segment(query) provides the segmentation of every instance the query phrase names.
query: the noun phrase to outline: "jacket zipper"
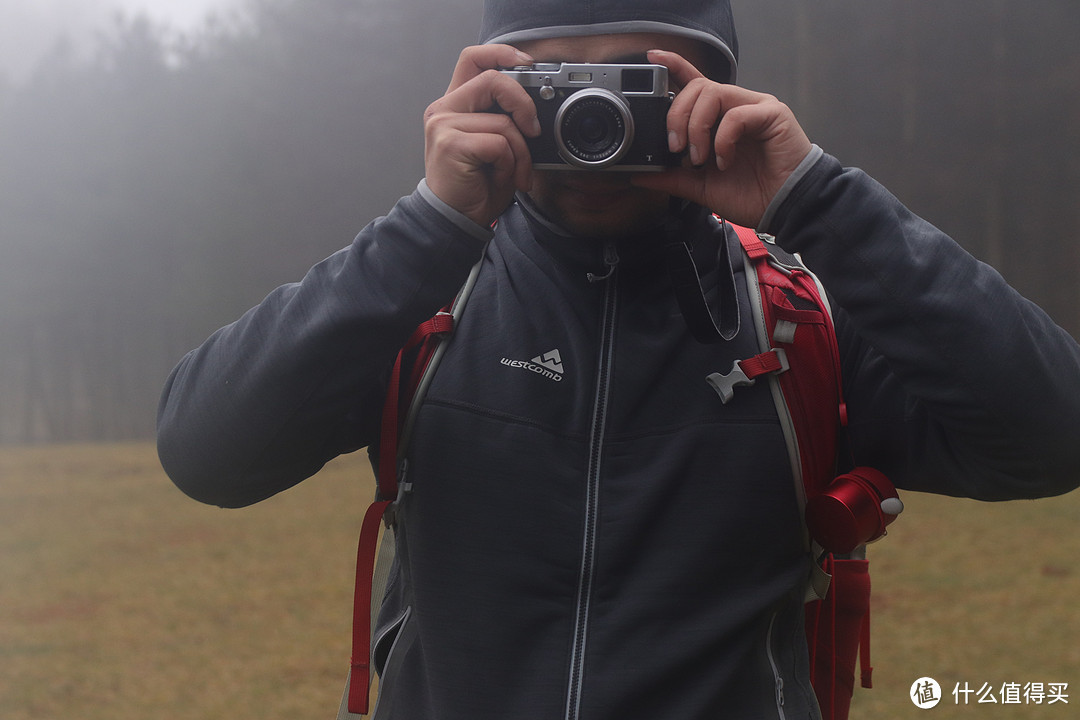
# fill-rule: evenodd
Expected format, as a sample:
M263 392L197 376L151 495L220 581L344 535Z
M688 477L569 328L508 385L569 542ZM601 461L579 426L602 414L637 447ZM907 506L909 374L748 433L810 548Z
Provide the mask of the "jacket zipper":
M766 648L767 656L774 676L775 697L778 720L786 720L784 709L785 700L784 695L784 682L775 658L773 647L773 632L777 616L775 612L770 621L766 639Z
M607 281L604 294L598 373L592 418L587 474L583 548L576 602L576 611L565 719L578 720L580 712L587 634L595 571L594 564L596 548L602 449L605 434L613 356L617 294L616 272L618 259L613 242L605 246L604 259L609 271L604 277L589 276L590 282Z

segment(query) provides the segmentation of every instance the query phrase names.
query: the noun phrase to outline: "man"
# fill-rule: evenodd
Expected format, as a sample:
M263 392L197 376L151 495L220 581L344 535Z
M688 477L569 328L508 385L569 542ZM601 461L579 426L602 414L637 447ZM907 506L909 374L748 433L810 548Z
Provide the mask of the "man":
M297 483L338 454L378 443L378 422L389 366L412 330L451 299L481 256L480 275L414 426L409 452L408 485L395 516L398 548L373 650L382 679L377 718L543 719L819 717L808 673L802 617L808 563L800 513L779 421L766 382L740 389L735 401L723 405L703 378L757 352L738 243L711 213L771 234L821 276L834 302L850 421L846 439L853 462L876 466L905 488L994 500L1065 493L1080 481L1080 455L1072 434L1080 424L1080 347L1034 306L862 173L846 168L811 144L788 108L774 99L721 81L734 80L737 51L727 0L487 1L481 45L463 51L447 92L425 113L426 177L414 193L296 284L284 287L181 361L165 389L159 419L160 458L175 482L196 499L225 506L248 505ZM526 140L542 133L534 103L516 81L496 70L543 61L610 62L630 58L665 65L678 92L667 117L670 150L687 153L685 165L655 174L534 170ZM692 204L679 212L679 233L692 245L708 292L732 285L737 301L722 309L743 321L731 340L705 346L689 336L659 257L675 197ZM552 359L543 374L527 368L545 356Z

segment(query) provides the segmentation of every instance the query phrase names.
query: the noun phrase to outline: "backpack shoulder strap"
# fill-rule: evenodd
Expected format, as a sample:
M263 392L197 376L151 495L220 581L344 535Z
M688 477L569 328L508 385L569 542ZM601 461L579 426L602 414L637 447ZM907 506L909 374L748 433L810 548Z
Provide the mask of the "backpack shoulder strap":
M743 249L747 281L761 355L737 363L730 374L709 380L731 388L743 382L736 372L751 379L755 373L767 375L786 439L800 505L805 511L806 536L813 549L814 560L809 585L806 626L813 686L825 720L846 720L854 682L856 654L860 660L863 687L871 687L871 668L869 656L869 610L870 582L866 557L840 557L824 551L819 543L837 552L847 552L860 543L880 536L902 507L893 486L883 474L872 468L855 468L836 479L836 460L839 432L847 423L847 409L843 397L840 358L831 308L822 285L797 257L787 254L766 236L760 236L751 229L733 226ZM761 369L771 355L784 359L779 369Z
M442 339L453 333L454 319L448 306L420 325L399 352L395 361L388 384L381 421L377 486L377 497L381 500L396 500L398 493L398 481L400 453L403 446L399 434L404 430L402 410L407 411L416 392L424 373L430 365ZM402 381L403 365L411 365L412 369L403 385Z
M750 229L732 225L743 247L745 272L760 353L755 357L737 361L730 374L710 376L709 382L723 398L741 384L747 384L763 374L768 377L786 440L801 508L808 497L820 491L834 476L838 431L846 421L846 406L842 397L840 361L830 307L816 277L793 256L788 255Z
M752 376L761 357L778 356L784 360L780 369L766 372L786 442L799 505L805 516L808 501L820 497L835 476L839 430L846 422L846 407L843 401L839 354L830 307L818 280L796 257L787 254L751 229L733 226L743 249L745 272L760 352L758 357L737 362L729 375L711 379L710 384L743 384L738 374ZM806 630L811 666L811 680L824 720L846 720L850 700L855 654L863 643L863 660L868 663L865 641L868 629L864 621L869 600L869 582L865 561L836 561L827 553L820 565L816 558L821 552L804 521L805 536L810 557ZM854 626L837 622L839 607L855 613ZM865 583L857 585L849 580L858 570Z
M369 712L372 675L371 642L376 610L383 594L390 564L394 559L393 538L381 531L380 525L391 526L397 502L409 486L404 480L405 453L414 420L446 347L446 341L453 332L476 282L483 259L474 266L454 302L420 325L398 353L389 379L381 420L376 482L377 488L376 498L365 513L358 542L353 604L352 645L350 671L338 716L340 720L351 720Z

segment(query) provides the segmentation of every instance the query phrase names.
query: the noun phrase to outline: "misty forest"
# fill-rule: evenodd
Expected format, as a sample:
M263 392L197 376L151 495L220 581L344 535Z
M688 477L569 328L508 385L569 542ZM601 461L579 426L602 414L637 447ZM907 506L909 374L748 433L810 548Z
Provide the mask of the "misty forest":
M0 82L0 444L150 439L160 388L181 355L282 283L300 279L309 266L350 242L359 229L413 189L423 174L421 113L444 90L459 50L476 37L481 0L249 0L243 23L209 22L186 36L137 16L117 16L89 56L60 46L27 78ZM775 94L792 107L812 139L847 165L863 167L910 206L996 268L1075 336L1080 335L1080 55L1075 41L1080 5L1074 0L1015 3L1002 0L878 0L734 0L741 50L740 84Z

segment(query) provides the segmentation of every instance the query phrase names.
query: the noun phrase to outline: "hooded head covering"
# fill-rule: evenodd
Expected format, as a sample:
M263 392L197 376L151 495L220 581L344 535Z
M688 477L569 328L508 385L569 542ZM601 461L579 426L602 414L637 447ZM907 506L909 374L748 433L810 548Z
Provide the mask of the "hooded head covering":
M738 47L729 0L485 0L480 37L481 44L498 43L514 44L522 41L575 36L642 32L667 34L700 41L715 50L720 68L727 67L727 74L714 80L734 83L736 78Z

